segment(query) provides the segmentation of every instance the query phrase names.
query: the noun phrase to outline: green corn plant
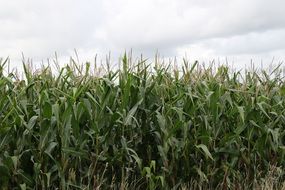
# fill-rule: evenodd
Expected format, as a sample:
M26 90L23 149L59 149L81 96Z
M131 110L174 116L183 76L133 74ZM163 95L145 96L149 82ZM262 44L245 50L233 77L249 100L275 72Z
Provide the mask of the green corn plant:
M55 58L56 71L49 65L35 71L27 59L23 61L24 73L22 78L6 69L9 59L0 59L0 142L0 189L164 189L183 189L188 188L229 189L253 188L268 184L274 187L281 187L284 181L285 129L285 87L280 65L270 72L257 70L233 71L226 66L203 65L196 61L192 64L184 58L181 64L175 60L168 63L156 56L153 63L144 58L134 59L125 53L119 62L117 69L111 69L109 57L107 57L105 73L98 74L100 69L97 63L80 64L78 59L71 58L69 64L61 68ZM272 168L279 171L277 180L269 184L268 176L272 177ZM267 183L260 183L265 178Z

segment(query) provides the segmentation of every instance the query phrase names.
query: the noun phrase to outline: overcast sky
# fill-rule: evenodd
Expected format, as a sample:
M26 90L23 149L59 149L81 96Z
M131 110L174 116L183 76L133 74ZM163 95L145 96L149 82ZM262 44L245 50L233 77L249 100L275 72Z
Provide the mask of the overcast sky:
M209 0L101 0L94 1L88 0L50 0L46 1L34 0L0 0L0 57L9 56L15 63L21 59L21 53L35 60L43 60L54 55L55 50L62 57L73 55L73 50L77 48L82 61L90 59L97 54L106 55L109 51L115 57L132 48L135 53L142 53L147 57L153 56L157 51L164 57L183 56L187 54L188 59L196 59L204 61L215 59L223 60L227 59L235 64L242 65L249 63L252 58L257 64L262 60L267 63L274 57L276 62L285 60L285 19L284 12L285 0L221 0L217 1Z

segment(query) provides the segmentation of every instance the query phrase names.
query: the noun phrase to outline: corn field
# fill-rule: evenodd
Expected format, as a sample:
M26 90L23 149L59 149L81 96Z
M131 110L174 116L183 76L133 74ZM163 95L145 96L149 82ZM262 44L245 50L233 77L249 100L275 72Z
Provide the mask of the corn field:
M284 180L285 130L285 85L280 67L278 67L271 72L261 71L233 71L226 66L213 67L213 66L204 67L197 62L191 63L184 59L180 64L179 69L158 59L151 63L142 58L134 61L125 54L120 61L118 69L111 69L107 63L105 71L100 75L93 71L99 68L89 63L80 64L72 59L69 65L58 67L56 73L49 65L35 72L24 62L24 77L19 77L16 72L5 72L9 59L0 59L0 189L60 189L64 190L73 189L235 189L264 189L262 184L269 174L272 189L282 188Z

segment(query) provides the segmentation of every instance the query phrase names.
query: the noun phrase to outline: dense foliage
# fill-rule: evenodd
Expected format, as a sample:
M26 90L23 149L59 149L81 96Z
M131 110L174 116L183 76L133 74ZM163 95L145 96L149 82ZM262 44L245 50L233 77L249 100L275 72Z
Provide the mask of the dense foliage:
M285 137L285 86L278 68L271 73L254 71L236 72L231 71L225 66L214 68L210 66L205 68L196 63L190 65L185 59L181 64L181 72L170 64L160 63L157 58L152 65L142 59L132 62L126 55L121 59L122 67L115 71L107 68L104 75L95 75L89 63L79 67L72 59L69 65L58 69L58 73L54 74L49 66L35 73L24 63L25 79L20 79L14 72L4 73L6 60L1 60L0 75L0 183L1 189L107 189L111 188L118 189L163 189L187 187L199 188L236 188L253 187L255 181L263 177L273 165L284 169ZM279 179L284 180L282 171Z

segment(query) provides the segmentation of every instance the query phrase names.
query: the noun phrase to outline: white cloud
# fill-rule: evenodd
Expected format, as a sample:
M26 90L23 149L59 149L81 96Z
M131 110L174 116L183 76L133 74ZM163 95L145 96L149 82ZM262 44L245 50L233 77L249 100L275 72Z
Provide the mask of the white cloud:
M80 1L70 0L64 0L60 1L52 0L47 1L23 0L6 1L0 0L0 56L4 57L9 55L16 60L21 58L21 52L25 52L25 56L40 60L52 56L56 50L61 56L68 56L76 47L82 55L88 57L98 52L106 54L110 51L116 56L133 47L134 52L143 53L151 57L157 50L165 56L184 55L185 51L190 51L193 57L205 59L211 59L215 57L232 57L241 58L258 57L271 59L273 55L281 58L285 48L284 38L285 34L285 19L283 15L285 3L281 0L268 1L264 0L223 0L219 1L205 0L198 1L194 0L182 0L178 1L170 0L104 0L92 1L84 0Z

